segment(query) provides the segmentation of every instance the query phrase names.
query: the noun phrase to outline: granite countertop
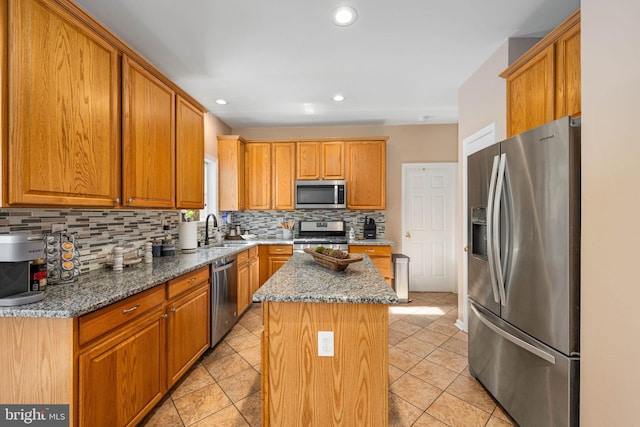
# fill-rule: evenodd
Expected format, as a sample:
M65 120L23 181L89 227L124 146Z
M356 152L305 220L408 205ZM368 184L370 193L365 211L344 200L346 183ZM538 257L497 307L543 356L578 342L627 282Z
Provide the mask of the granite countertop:
M295 253L253 296L253 302L306 302L388 304L398 302L397 296L384 279L367 255L363 255L363 261L350 264L344 271L336 272L317 264L309 253Z
M360 240L358 239L348 240L348 245L357 245L386 246L395 246L395 242L390 240L384 239L364 239Z
M185 254L179 253L174 256L154 258L153 264L140 263L126 268L120 273L115 273L109 268L98 269L80 276L75 282L68 284L51 284L46 287L44 299L38 302L10 307L0 307L0 317L27 317L68 318L77 317L114 303L209 264L224 256L234 255L249 248L263 244L292 244L293 240L271 239L258 239L254 240L233 242L225 241L229 247L217 247L201 248L193 254ZM350 244L394 244L385 240L378 239L358 241ZM353 265L347 268L357 270Z
M152 264L139 263L126 268L120 273L115 273L109 268L100 269L79 276L75 282L68 284L49 284L44 291L45 295L43 300L33 303L10 307L0 307L0 317L31 317L64 318L77 317L114 303L209 264L222 257L236 254L258 244L254 242L250 244L239 244L229 248L218 247L202 248L192 254L185 254L179 253L174 256L154 258Z

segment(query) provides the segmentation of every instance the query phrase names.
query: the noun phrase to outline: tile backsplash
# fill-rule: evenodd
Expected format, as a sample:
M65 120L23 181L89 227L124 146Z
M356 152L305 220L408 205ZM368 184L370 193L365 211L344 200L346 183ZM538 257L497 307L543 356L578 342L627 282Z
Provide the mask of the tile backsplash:
M64 224L67 232L76 234L82 266L81 273L102 267L115 244L122 244L138 246L151 239L161 238L167 234L163 229L163 225L169 225L169 233L173 238L177 238L177 225L180 220L179 210L88 210L70 209L66 210L48 209L0 209L0 233L4 234L9 233L43 234L51 232L53 224Z
M283 220L294 220L296 224L294 231L294 238L297 234L299 221L315 221L342 220L346 222L347 233L352 225L358 237L362 237L365 216L375 219L378 238L385 238L385 211L375 210L366 211L362 210L355 211L347 210L315 210L271 211L253 211L222 212L221 216L229 223L241 226L243 230L248 230L250 234L255 234L262 238L282 238L282 229L279 224Z
M63 224L67 232L76 234L82 266L81 273L102 268L115 245L140 246L149 240L161 238L168 234L177 241L180 212L175 210L93 210L71 209L64 210L52 209L15 209L0 209L0 234L15 233L40 234L51 233L53 224ZM282 229L279 224L281 220L294 220L296 224L293 237L297 236L298 222L302 220L313 221L342 220L347 223L347 232L352 225L357 237L363 237L364 216L373 218L377 226L377 236L385 239L385 211L311 210L277 211L253 211L221 212L218 222L223 235L231 225L240 225L242 229L263 239L270 238L282 239ZM199 241L204 239L204 222L200 222L198 227ZM164 225L170 226L168 231L163 230Z

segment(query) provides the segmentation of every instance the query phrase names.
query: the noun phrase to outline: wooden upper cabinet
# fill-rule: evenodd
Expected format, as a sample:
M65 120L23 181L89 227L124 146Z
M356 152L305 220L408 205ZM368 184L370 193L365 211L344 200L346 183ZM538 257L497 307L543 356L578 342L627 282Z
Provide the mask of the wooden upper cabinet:
M556 43L556 111L555 118L560 118L569 115L576 117L581 117L581 64L580 33L580 22L577 22L562 35Z
M202 209L204 205L204 120L203 113L197 108L180 96L177 96L176 101L176 207L184 209Z
M222 135L217 137L218 141L218 189L219 211L240 211L245 209L245 143L244 139L237 135Z
M171 88L127 56L123 57L123 205L129 207L175 208L175 93Z
M294 192L295 150L296 146L294 142L251 142L246 144L245 159L246 205L247 209L256 210L269 210L273 209L288 210L294 209Z
M507 136L515 135L567 115L577 117L581 115L581 82L580 47L580 11L577 11L541 40L499 76L507 79Z
M386 209L386 141L348 141L347 146L347 208L352 209Z
M508 135L515 135L554 120L554 83L555 53L554 46L550 45L532 59L524 66L507 78L507 112L508 116L507 131Z
M271 174L271 184L272 198L271 209L286 210L293 210L295 206L294 193L295 177L294 179L295 163L295 157L296 147L295 143L278 142L271 144L272 155Z
M258 210L271 210L271 143L247 143L246 146L245 168L246 202L247 209Z
M10 205L50 205L112 207L117 205L120 194L120 157L119 80L118 51L87 27L77 22L63 9L53 3L37 1L11 0L7 3L9 25L3 26L8 33L8 78L2 78L9 87L7 98L8 133L3 138L8 159L3 177L7 190L3 195L4 203Z
M296 179L301 180L333 180L345 178L344 154L344 141L332 141L320 142L306 141L297 143Z

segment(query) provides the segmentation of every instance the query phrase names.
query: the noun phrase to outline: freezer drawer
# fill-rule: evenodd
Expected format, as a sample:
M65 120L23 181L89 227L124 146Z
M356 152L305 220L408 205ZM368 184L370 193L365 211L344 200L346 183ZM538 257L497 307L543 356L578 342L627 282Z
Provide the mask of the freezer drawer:
M534 426L579 426L579 359L568 357L533 339L497 317L470 300L469 323L469 365L472 375L477 378L515 420L521 427Z

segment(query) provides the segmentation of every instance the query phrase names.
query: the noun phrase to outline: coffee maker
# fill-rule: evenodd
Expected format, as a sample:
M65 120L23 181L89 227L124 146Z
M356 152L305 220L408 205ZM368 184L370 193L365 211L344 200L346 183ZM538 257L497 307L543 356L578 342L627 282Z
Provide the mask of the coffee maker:
M0 306L13 306L30 303L42 300L44 296L43 291L31 291L30 271L32 262L37 259L44 258L44 245L42 236L21 234L5 234L0 236Z

